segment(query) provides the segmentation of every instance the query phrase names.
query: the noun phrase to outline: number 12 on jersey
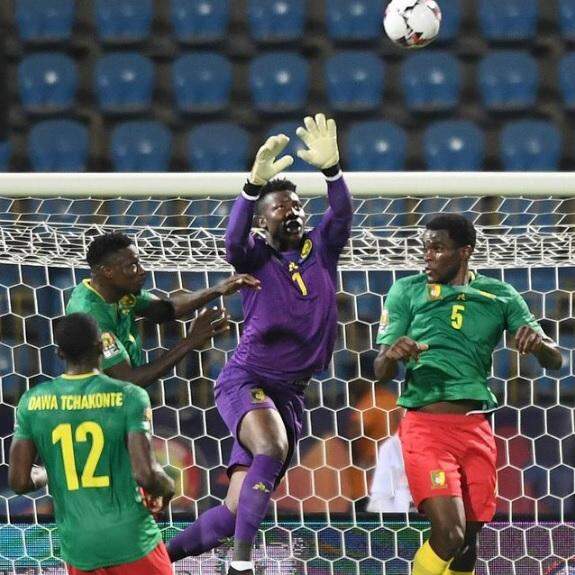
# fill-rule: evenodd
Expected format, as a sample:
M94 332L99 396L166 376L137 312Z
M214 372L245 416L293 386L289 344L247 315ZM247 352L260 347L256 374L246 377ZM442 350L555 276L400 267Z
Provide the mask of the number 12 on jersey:
M455 304L452 306L451 321L451 325L454 329L461 330L463 323L463 316L462 312L465 310L465 306L460 304Z
M70 491L77 490L81 487L88 488L108 487L110 483L109 476L98 476L94 475L104 447L104 436L102 428L97 422L87 421L80 424L73 435L71 423L61 423L52 430L52 444L60 443L67 486ZM79 481L74 450L74 442L84 442L88 441L88 434L91 439L91 447L80 479Z

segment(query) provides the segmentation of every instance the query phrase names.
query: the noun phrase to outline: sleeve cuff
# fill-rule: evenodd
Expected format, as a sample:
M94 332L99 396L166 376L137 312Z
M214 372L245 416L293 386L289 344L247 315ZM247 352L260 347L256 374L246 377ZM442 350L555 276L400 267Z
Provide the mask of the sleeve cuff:
M339 179L342 175L342 171L339 163L336 164L322 171L323 174L327 181L333 181Z
M257 185L253 184L248 180L244 186L242 192L242 196L246 199L252 201L256 201L259 197L262 187Z

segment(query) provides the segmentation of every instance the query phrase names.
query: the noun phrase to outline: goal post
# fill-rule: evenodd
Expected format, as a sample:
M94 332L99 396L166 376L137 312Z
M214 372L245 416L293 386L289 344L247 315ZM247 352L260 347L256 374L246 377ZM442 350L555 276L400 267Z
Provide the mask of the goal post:
M382 516L367 511L368 493L380 446L395 426L394 405L401 382L376 387L373 380L374 339L383 301L394 280L422 269L421 231L431 215L444 212L462 213L474 221L479 233L472 268L511 283L524 297L547 333L559 343L566 362L560 373L542 371L530 357L520 357L505 338L495 351L490 383L502 406L492 418L498 445L498 515L482 534L477 575L567 575L575 571L575 448L574 435L575 377L572 366L575 332L573 308L575 285L575 175L564 173L425 173L345 173L354 201L353 235L343 254L338 277L339 336L331 366L313 379L306 393L305 434L258 538L256 557L259 573L278 575L408 575L410 561L428 527L418 516ZM224 236L231 207L246 178L246 173L222 174L1 174L0 181L0 426L3 478L0 488L0 573L66 573L59 558L59 537L52 520L50 499L44 490L21 498L8 491L5 480L15 407L25 389L57 375L62 366L54 351L51 323L62 314L72 288L89 273L83 258L93 236L115 229L131 235L150 274L146 287L164 296L180 289L196 290L215 283L232 270L224 259ZM166 538L226 495L225 467L232 441L213 403L213 382L237 344L242 320L241 302L237 294L225 300L233 321L230 334L218 336L206 349L190 354L170 375L148 389L152 401L155 451L177 483L177 494L162 524ZM309 226L316 224L327 207L324 178L319 173L286 173L303 196ZM144 344L149 360L183 333L183 325L177 322L158 328L142 322ZM178 563L175 573L224 574L229 548L225 546L217 552Z

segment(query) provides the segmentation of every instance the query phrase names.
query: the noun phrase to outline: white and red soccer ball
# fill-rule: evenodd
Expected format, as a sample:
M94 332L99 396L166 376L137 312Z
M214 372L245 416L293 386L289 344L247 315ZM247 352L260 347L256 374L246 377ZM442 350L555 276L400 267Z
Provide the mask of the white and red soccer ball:
M441 11L435 0L391 0L386 9L384 19L384 29L389 38L396 44L406 48L420 48L426 46L436 38L439 32L441 21Z

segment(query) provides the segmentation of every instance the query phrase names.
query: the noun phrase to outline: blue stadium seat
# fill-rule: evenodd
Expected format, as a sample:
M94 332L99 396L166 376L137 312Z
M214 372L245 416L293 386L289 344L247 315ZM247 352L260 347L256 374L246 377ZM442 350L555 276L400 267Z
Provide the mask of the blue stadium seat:
M459 62L456 57L445 51L437 50L407 56L401 65L401 82L406 106L412 111L422 112L431 111L445 111L453 109L459 104L461 79Z
M118 172L161 172L169 170L172 138L170 131L162 123L155 121L129 121L120 124L114 128L111 135L110 154L114 170Z
M561 134L554 124L546 121L536 120L523 120L507 123L500 135L500 158L505 171L553 171L558 170L562 152L562 145Z
M569 41L575 41L575 0L558 0L558 11L557 22L563 39Z
M432 124L426 129L423 139L424 156L427 170L442 171L481 171L485 153L485 137L483 131L472 122L460 120L452 121L439 121Z
M15 7L15 18L19 36L22 41L29 42L67 41L71 36L75 13L75 0L16 0Z
M225 38L227 31L230 17L229 0L171 0L171 20L176 39L181 42L188 42L197 43L219 41Z
M207 53L203 52L184 55L178 58L173 64L172 73L173 91L178 110L188 112L211 112L223 110L228 106L232 84L232 67L227 58L217 53Z
M145 40L149 37L153 18L153 0L97 0L94 4L96 29L99 40L104 42L127 43Z
M539 83L539 72L536 60L525 51L503 51L494 51L484 57L479 66L478 75L479 89L484 107L490 110L514 111L525 110L533 107L536 102Z
M46 120L33 126L28 136L28 155L33 171L40 172L78 172L86 170L89 150L89 141L87 128L79 122L72 120Z
M325 84L326 96L329 106L334 110L351 112L375 110L381 106L384 88L385 68L382 60L372 52L351 50L339 52L328 58L325 64Z
M187 144L187 154L188 164L191 170L199 172L238 171L244 171L248 169L250 146L249 134L242 128L231 122L212 122L198 125L188 133Z
M384 0L326 0L325 14L328 37L335 41L366 41L380 38L382 34L382 27L381 23L384 12Z
M538 12L538 0L480 0L478 8L479 27L482 35L487 41L522 41L534 39L537 32Z
M95 75L96 93L100 108L107 113L118 113L141 112L149 109L152 101L155 75L154 66L150 59L137 53L129 52L115 52L103 56L96 62Z
M559 64L559 86L564 106L566 109L575 110L575 52L570 52L562 58Z
M0 171L4 172L9 171L11 155L11 144L7 141L0 141Z
M290 138L288 145L282 154L290 154L294 159L294 163L288 170L298 172L303 171L313 171L316 169L297 157L297 150L306 150L307 148L296 134L296 130L299 126L303 126L303 123L299 121L289 121L287 122L280 122L272 125L265 135L265 138L274 135L282 133L286 135Z
M440 1L442 17L440 31L436 41L437 43L442 42L448 43L456 40L459 35L462 15L461 0L442 0Z
M407 150L407 137L402 127L391 122L374 120L358 122L351 125L345 136L345 156L348 168L352 171L399 171L404 170Z
M24 57L18 68L18 80L20 96L23 108L29 112L56 112L68 109L74 105L78 81L76 66L73 60L66 55L61 53L46 52L34 54Z
M250 35L254 40L261 42L278 42L300 40L303 36L306 17L306 0L248 0L248 19Z
M309 91L309 72L307 59L294 52L273 52L254 57L250 65L249 80L252 99L255 108L260 111L274 113L280 113L300 110L306 105Z

